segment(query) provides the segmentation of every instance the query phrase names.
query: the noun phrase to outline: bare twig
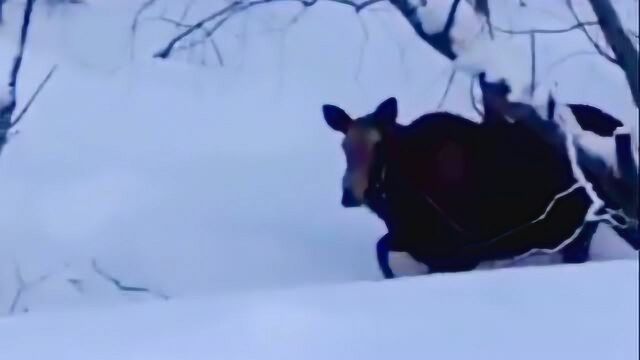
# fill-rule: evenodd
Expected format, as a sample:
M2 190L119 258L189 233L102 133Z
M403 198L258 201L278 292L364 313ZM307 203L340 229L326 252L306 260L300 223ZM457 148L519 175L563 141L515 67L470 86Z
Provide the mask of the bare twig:
M588 30L585 26L579 26L580 30L584 33L587 38L592 44L598 53L602 56L607 60L617 65L616 59L611 56L591 35ZM582 22L579 17L573 5L572 0L567 0L566 2L569 9L577 24L581 24Z
M19 265L15 264L15 273L17 288L9 308L8 311L9 314L13 314L15 313L22 298L24 294L36 286L47 280L52 274L44 274L32 281L28 282L25 281L22 275Z
M121 281L110 275L107 272L100 268L95 258L92 261L92 266L95 272L106 280L110 282L119 290L125 292L140 292L147 293L167 301L170 297L162 293L144 287L124 285Z
M564 33L584 28L588 26L597 26L599 25L597 21L588 21L584 22L579 22L575 24L565 28L557 29L540 29L518 30L513 30L507 29L494 25L494 28L498 31L502 33L516 35L542 34L557 34Z
M220 66L224 66L225 63L220 49L219 48L214 38L212 37L208 40L210 40L210 43L213 49L217 59Z
M185 23L179 20L175 20L164 16L160 16L154 19L156 20L166 22L173 25L178 28L189 28L193 26Z
M32 95L21 111L16 117L14 121L10 124L10 129L16 126L22 119L39 94L50 79L57 69L57 65L54 65Z
M190 0L188 4L184 7L183 11L179 19L180 22L183 22L186 18L193 5L195 1L196 0Z
M547 67L548 71L550 72L555 68L560 65L571 59L582 56L599 56L599 55L596 51L586 50L581 50L583 51L579 51L572 53L571 53L561 58L556 60Z
M530 36L530 40L531 62L531 82L530 93L532 97L534 93L536 85L536 50L535 33L531 33Z
M131 26L131 31L134 36L137 31L137 27L138 28L141 15L147 10L154 4L156 0L146 0L140 7L136 12L134 19Z
M451 86L456 74L457 73L455 69L453 69L448 79L448 81L445 90L438 103L437 108L438 109L440 109L443 105L445 101L450 90Z
M365 22L359 18L358 21L360 25L362 32L363 36L363 40L361 43L358 56L356 72L355 78L357 82L360 80L360 76L362 71L362 67L364 62L364 55L370 38L368 29Z
M209 15L187 28L175 37L164 47L155 53L154 57L165 59L169 57L178 43L190 35L195 31L204 27L209 23L216 22L213 26L205 31L208 36L212 36L225 23L234 16L253 7L273 3L289 2L298 3L305 7L311 7L321 0L253 0L248 1L236 0L219 10ZM361 3L356 3L349 0L322 0L328 2L333 2L349 6L357 13L368 7L387 0L368 0Z

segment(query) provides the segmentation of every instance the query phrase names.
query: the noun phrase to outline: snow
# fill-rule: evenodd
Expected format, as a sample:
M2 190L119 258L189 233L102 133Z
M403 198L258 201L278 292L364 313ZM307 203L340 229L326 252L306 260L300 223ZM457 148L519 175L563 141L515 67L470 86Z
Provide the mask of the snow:
M447 0L445 1L415 1L412 5L416 7L416 15L421 21L422 28L426 34L432 35L440 32L444 30L447 21L448 15L455 0Z
M537 360L542 359L636 359L638 355L638 263L634 261L617 261L597 264L552 266L538 269L512 269L476 272L472 274L440 275L380 282L367 282L213 297L207 297L113 307L17 316L0 320L0 347L5 359L22 360L46 358L71 360L195 359L337 359L359 359L380 360L413 358L460 359L476 358Z
M365 209L346 210L340 207L340 181L344 165L339 136L325 126L320 109L325 102L342 106L355 116L369 112L390 95L399 98L400 122L405 123L429 111L444 110L479 119L469 102L469 76L458 74L441 108L437 108L454 66L423 43L388 3L356 15L351 8L332 3L313 5L293 26L285 26L300 8L291 3L261 7L231 20L216 39L224 55L225 67L220 67L208 46L181 53L164 62L151 57L177 30L171 25L154 20L159 15L179 18L187 1L159 0L141 20L135 39L129 28L141 0L87 0L85 5L45 8L36 6L18 89L19 110L54 63L60 67L20 124L0 158L0 315L0 345L0 358L124 359L201 358L394 358L403 354L440 354L439 358L459 358L482 352L488 358L508 358L507 344L527 358L542 358L571 351L597 358L633 355L637 330L630 323L636 316L637 255L605 226L598 230L591 256L597 261L625 258L631 261L548 268L544 267L415 278L381 283L374 244L385 231L383 224ZM633 127L638 116L620 70L594 55L561 59L591 46L580 32L538 37L538 79L556 93L559 101L582 102L600 107ZM521 9L505 0L497 0L491 10L496 24L554 28L565 26L571 17L551 17L546 11L557 9L557 0L530 2L530 9ZM0 72L11 63L19 1L5 3L6 27L0 28ZM153 293L121 291L91 266L94 259L106 273L127 285L149 288ZM195 1L185 21L198 20L205 9L219 8L217 1ZM486 268L554 263L553 259L538 257L528 262L485 264ZM515 36L502 38L527 55L529 39ZM23 288L13 313L7 314L19 288ZM546 346L525 346L527 336ZM528 76L511 61L501 62ZM158 293L169 295L170 301L159 301Z

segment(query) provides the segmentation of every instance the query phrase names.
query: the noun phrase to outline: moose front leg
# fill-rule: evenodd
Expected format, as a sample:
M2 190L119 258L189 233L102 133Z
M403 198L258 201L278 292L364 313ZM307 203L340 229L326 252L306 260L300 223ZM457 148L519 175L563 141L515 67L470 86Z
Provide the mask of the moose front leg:
M383 275L387 279L391 279L397 277L410 276L425 275L430 272L429 266L423 263L418 261L407 252L394 247L392 234L387 233L377 243L376 248L378 264Z

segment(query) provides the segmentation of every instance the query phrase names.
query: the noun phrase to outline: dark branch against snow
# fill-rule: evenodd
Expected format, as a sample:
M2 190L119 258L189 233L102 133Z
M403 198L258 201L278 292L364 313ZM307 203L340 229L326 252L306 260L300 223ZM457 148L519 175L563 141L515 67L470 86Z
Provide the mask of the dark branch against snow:
M609 0L588 0L597 18L606 40L615 55L615 61L625 73L636 107L640 107L639 66L638 51L634 46L631 40L623 27L615 9ZM570 5L572 0L568 0Z
M16 90L19 74L21 67L30 24L33 7L35 0L27 0L25 7L18 45L18 49L13 61L12 67L10 71L9 80L6 94L0 90L0 154L7 141L8 132L12 126L12 118L16 105Z
M36 90L29 99L22 110L20 112L15 118L15 120L11 123L10 128L15 127L22 119L41 91L51 78L57 69L57 65L54 65L47 74L43 80L38 86Z
M368 0L361 3L357 3L349 0L254 0L246 1L236 0L221 9L210 14L194 24L190 25L183 24L182 21L170 20L164 18L163 21L170 21L177 25L186 29L169 41L168 44L154 54L156 58L166 59L171 55L177 44L198 30L203 30L205 34L205 38L209 38L218 30L230 19L236 15L256 6L268 4L288 2L301 4L305 8L311 7L319 2L332 2L337 3L351 7L357 13L375 4L380 3L387 0Z
M441 98L438 103L437 108L438 109L440 109L443 105L447 97L456 74L456 70L454 69L453 69L448 79L446 87Z
M588 21L582 22L578 21L577 23L568 27L559 29L540 29L518 30L513 30L507 29L494 25L494 28L501 33L517 35L542 34L557 34L564 33L579 29L583 29L589 26L597 26L600 24L596 21Z
M168 300L169 296L157 291L148 288L136 286L127 285L123 284L123 282L111 275L101 268L99 266L95 258L92 261L92 267L97 274L106 280L114 285L119 291L126 292L138 292L147 293L156 297L164 300Z
M609 61L615 64L617 63L615 58L610 55L591 35L588 30L585 26L580 26L579 29L583 32L586 37L591 43L599 54ZM572 0L567 0L567 5L572 15L578 24L582 23L573 5Z
M16 263L15 268L15 272L16 284L17 288L8 310L8 314L14 314L17 310L21 300L25 293L26 293L34 287L42 283L48 279L52 274L45 274L39 277L34 280L29 282L25 281L22 275L20 267Z
M533 98L536 88L536 43L535 38L536 34L531 32L530 36L530 40L531 62L531 84L530 93Z

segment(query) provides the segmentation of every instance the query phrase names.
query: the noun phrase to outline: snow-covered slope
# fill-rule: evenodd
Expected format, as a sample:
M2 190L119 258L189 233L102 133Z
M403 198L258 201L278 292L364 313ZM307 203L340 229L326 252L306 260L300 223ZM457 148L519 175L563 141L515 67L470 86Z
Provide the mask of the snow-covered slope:
M226 63L220 67L209 47L182 53L164 62L151 57L178 30L172 25L156 20L160 16L180 18L185 4L194 3L184 22L191 22L224 3L207 0L161 0L143 16L135 38L129 27L142 0L86 0L85 4L50 8L38 1L18 90L20 108L52 65L59 64L58 70L17 130L0 159L0 315L9 312L15 302L14 313L150 298L142 294L124 294L94 270L92 259L107 273L130 285L143 286L175 297L380 279L373 246L385 227L365 209L346 210L339 207L340 179L344 164L337 134L327 128L320 113L322 103L333 103L352 110L354 115L369 111L391 94L399 99L401 121L405 123L426 112L436 110L453 66L423 43L393 9L384 5L358 14L339 4L320 2L304 14L295 25L285 27L300 8L293 3L256 8L232 20L217 39ZM583 34L578 31L538 38L538 76L558 81L560 99L596 104L628 122L638 117L619 69L593 54L565 58L575 52L593 51ZM571 16L557 8L558 0L530 1L527 8L518 7L517 1L496 0L495 22L504 28L561 27L571 23ZM0 72L8 66L22 2L15 0L5 3L6 25L0 29ZM474 116L469 100L469 79L459 73L441 108ZM611 253L612 233L603 228L598 237L597 260L629 256L625 251ZM530 45L526 36L513 38L527 52Z
M634 261L616 261L589 265L483 271L472 274L444 275L378 282L363 282L339 286L328 286L273 292L203 298L44 314L22 315L0 320L0 347L3 359L20 360L45 359L83 360L193 360L197 359L254 360L327 360L453 359L538 360L542 359L621 360L638 359L638 263Z

